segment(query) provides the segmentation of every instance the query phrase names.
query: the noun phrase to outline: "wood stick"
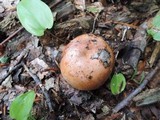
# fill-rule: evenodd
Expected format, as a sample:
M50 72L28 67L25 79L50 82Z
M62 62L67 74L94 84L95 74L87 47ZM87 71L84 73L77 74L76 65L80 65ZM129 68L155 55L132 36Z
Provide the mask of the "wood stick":
M42 85L41 81L38 77L38 76L32 73L25 64L23 61L22 64L25 69L28 73L33 79L36 83L41 89L46 99L46 103L48 104L49 110L50 112L54 112L53 108L52 107L51 101L47 91L43 85Z
M130 95L123 100L113 108L112 112L115 113L116 113L127 105L129 104L129 103L133 98L135 96L143 90L148 83L150 81L151 81L152 78L160 68L160 60L158 64L155 68L156 69L150 70L150 72L145 78L142 83L139 87L135 89L136 90L131 93L130 94Z

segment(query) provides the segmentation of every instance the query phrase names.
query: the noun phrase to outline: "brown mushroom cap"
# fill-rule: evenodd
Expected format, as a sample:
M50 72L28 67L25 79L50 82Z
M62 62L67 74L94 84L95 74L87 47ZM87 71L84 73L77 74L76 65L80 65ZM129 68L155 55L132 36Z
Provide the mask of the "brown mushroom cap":
M67 82L73 87L80 90L92 90L96 89L102 85L107 80L111 73L114 65L114 55L112 50L108 44L100 37L98 37L92 34L85 34L79 36L74 39L67 45L62 54L62 58L60 63L60 67L62 75Z

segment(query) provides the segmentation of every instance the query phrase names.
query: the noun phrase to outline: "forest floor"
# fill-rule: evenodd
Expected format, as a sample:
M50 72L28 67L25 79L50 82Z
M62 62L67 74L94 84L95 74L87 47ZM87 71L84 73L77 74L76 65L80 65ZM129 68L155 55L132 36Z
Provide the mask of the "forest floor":
M110 0L60 0L44 0L50 7L53 12L57 12L53 28L46 31L42 37L37 37L32 35L25 30L20 23L17 14L16 7L19 1L20 0L0 0L0 56L0 119L6 120L10 120L9 111L11 103L16 97L16 96L29 90L34 90L36 94L36 98L31 113L31 119L42 120L123 120L160 120L160 60L160 42L154 40L147 33L148 26L149 22L156 14L159 11L160 5L158 1L146 0L122 0L118 1ZM103 86L95 90L89 91L81 91L73 88L65 81L60 72L59 65L63 48L67 44L76 37L83 34L91 34L91 33L101 37L111 46L114 51L115 59L115 64L112 73ZM109 85L113 75L117 73L120 73L124 75L126 80L126 87L119 94L115 95L111 92ZM45 91L36 83L35 77L40 80ZM93 11L89 8L93 8L98 11Z

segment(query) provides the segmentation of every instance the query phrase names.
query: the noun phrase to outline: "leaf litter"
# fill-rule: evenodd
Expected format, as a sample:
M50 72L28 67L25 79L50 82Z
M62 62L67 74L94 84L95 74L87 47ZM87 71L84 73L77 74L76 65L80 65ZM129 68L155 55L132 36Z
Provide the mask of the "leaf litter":
M144 107L135 106L136 101L131 102L119 112L115 113L111 113L112 109L119 103L134 91L139 85L139 84L130 79L134 70L132 67L138 64L141 59L148 63L154 49L156 42L148 38L146 38L141 34L135 35L136 31L138 31L140 25L155 14L158 4L147 2L146 3L134 1L128 5L124 5L120 2L107 1L107 3L103 0L99 3L104 8L102 9L95 20L95 14L91 12L98 10L94 0L92 2L80 0L73 3L69 3L67 8L69 12L63 11L63 4L67 4L64 2L60 2L59 10L61 9L63 13L59 18L56 23L59 28L55 28L55 30L45 33L45 37L38 37L32 36L24 30L20 31L17 35L11 38L11 41L6 44L3 55L9 56L9 60L6 65L1 67L0 71L1 75L0 79L2 84L0 86L0 116L2 119L9 118L8 112L11 101L19 94L27 90L35 90L37 95L35 101L32 112L34 117L37 119L43 118L48 120L51 119L57 119L61 120L66 119L73 119L71 120L80 119L89 120L102 119L106 120L113 119L145 119L147 114L149 119L159 119L158 113L160 112L159 103L157 102ZM127 81L127 85L125 89L120 95L113 96L108 85L111 79L110 77L105 85L98 89L93 91L78 91L67 84L61 75L58 64L60 61L60 57L62 50L60 46L63 46L75 37L81 34L91 32L91 31L98 35L102 36L113 48L116 56L116 63L114 72L122 72L126 77ZM2 24L9 24L0 28L1 31L5 32L8 36L18 29L20 25L16 17L8 17L9 19L5 18L16 11L13 9L18 2L17 0L8 1L10 0L0 1L0 5L2 16L0 16L0 27ZM155 67L159 59L159 52L156 52L155 58L152 62L152 68L148 64L142 65L143 69L140 69L135 75L135 79L140 79L140 73L144 72L145 77L151 69ZM152 88L156 90L159 86L159 74L157 74L153 80L148 85L148 89ZM23 61L32 74L38 77L43 88L39 87L24 67L22 63ZM141 50L141 55L137 57L133 57L137 60L125 60L131 63L131 66L124 64L123 58L129 58L135 55L137 56L134 51L137 51ZM136 44L140 45L147 50L142 50L136 46L133 47L135 38L138 39ZM141 38L147 41L147 46L140 42ZM92 11L85 11L89 6L93 6ZM45 93L48 93L49 99L46 97ZM87 15L90 19L84 19ZM67 23L67 28L65 27L65 23ZM95 26L91 25L95 22ZM147 51L148 47L151 51ZM138 61L135 65L134 61ZM155 80L157 84L153 84ZM47 90L43 91L42 88ZM74 5L75 9L72 9ZM49 100L49 104L46 100ZM51 112L52 108L54 112ZM131 70L131 72L127 71Z

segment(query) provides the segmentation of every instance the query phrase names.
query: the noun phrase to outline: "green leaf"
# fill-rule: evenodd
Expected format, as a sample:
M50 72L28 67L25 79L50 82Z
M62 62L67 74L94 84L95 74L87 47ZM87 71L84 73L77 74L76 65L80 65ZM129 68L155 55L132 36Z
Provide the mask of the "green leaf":
M93 13L93 14L98 13L100 13L104 8L97 6L88 6L87 9L87 11Z
M35 97L35 93L34 91L31 91L27 92L23 94L22 94L15 98L15 99L11 104L9 114L10 112L10 116L12 119L21 120L27 120L27 119L32 108Z
M160 41L160 13L159 11L153 19L152 19L150 27L151 26L148 30L147 29L148 34L152 36L154 40L159 41Z
M0 63L7 63L9 59L7 56L4 56L0 57Z
M135 79L131 79L138 84L141 84L144 79L145 76L144 71L143 71L140 76L141 76L141 79L139 80Z
M112 94L116 95L122 92L125 88L126 84L126 80L123 74L119 73L120 74L114 74L111 80L110 86Z
M147 30L148 34L150 34L153 38L154 40L159 41L160 41L160 30L156 30L155 28L150 28L152 29Z
M17 11L18 17L21 23L26 30L32 34L37 36L41 36L43 35L45 30L48 28L48 29L52 28L53 24L53 15L49 7L45 3L40 0L22 0L22 2L21 0L17 6Z

